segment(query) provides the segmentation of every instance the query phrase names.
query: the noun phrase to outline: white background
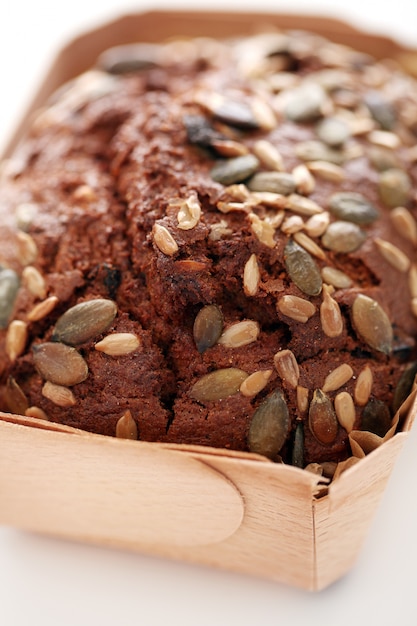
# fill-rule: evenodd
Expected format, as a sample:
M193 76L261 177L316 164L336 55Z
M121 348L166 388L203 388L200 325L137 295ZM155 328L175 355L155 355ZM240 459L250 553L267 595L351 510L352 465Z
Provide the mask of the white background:
M146 626L218 626L280 624L291 626L399 625L417 626L417 427L407 441L355 567L346 577L321 594L314 594L251 578L113 550L108 550L45 538L0 527L0 625L7 626L41 625L46 626L129 626L135 624ZM390 35L417 48L417 0L398 0L376 3L365 0L352 0L343 4L332 0L320 1L296 0L285 2L261 0L252 3L245 0L219 0L172 3L168 2L127 2L112 0L70 0L66 2L42 0L3 0L0 6L0 146L4 144L38 80L61 44L77 33L125 12L153 8L185 8L281 11L326 14L346 18L360 27Z

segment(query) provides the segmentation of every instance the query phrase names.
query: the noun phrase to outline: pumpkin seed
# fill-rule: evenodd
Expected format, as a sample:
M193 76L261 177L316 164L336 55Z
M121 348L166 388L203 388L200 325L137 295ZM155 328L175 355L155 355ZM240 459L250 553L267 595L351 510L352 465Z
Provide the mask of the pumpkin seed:
M316 389L313 394L313 398L310 404L309 413L309 427L313 435L317 440L320 443L327 445L331 444L336 438L338 430L338 420L330 399L321 389Z
M308 82L297 87L288 92L287 97L288 97L285 109L285 115L291 120L295 122L305 122L314 121L322 115L323 107L326 101L326 93L320 85L312 82Z
M234 126L238 128L251 129L259 128L259 122L255 116L251 106L243 100L229 98L221 94L213 93L198 94L197 99L198 103L208 110L214 117L228 125Z
M190 397L198 402L210 402L225 399L239 391L241 385L248 375L246 372L237 368L222 368L209 373L201 377L192 387L189 393Z
M42 395L47 399L54 403L54 404L63 408L68 408L72 406L76 405L76 399L72 391L68 388L64 386L53 383L49 381L46 381L42 388Z
M56 384L67 387L75 385L85 380L88 375L88 366L81 354L74 348L61 343L49 342L41 344L33 345L33 358L35 366L40 374L44 379Z
M380 305L373 299L360 293L355 299L353 303L351 312L353 325L356 331L363 340L372 348L383 353L388 354L391 352L393 339L393 330L389 319L387 315Z
M365 198L362 194L354 192L339 192L332 195L329 199L329 211L339 219L355 223L361 225L365 225L373 223L379 217L379 213L372 203Z
M57 341L74 346L79 345L90 340L99 335L109 328L113 321L117 313L117 304L111 300L97 298L80 303L70 308L57 320L52 337L52 341Z
M98 66L107 73L117 75L136 72L158 66L158 63L161 51L161 47L156 44L149 44L136 43L134 44L126 44L117 46L110 48L101 54L97 62Z
M246 378L242 383L240 387L240 393L246 397L254 397L261 391L265 388L272 374L272 370L258 370L253 373Z
M400 168L400 162L395 152L390 149L379 146L370 146L368 153L368 157L370 161L374 168L380 172L394 168Z
M115 434L117 438L121 438L133 440L138 440L138 430L136 422L133 418L130 410L127 410L118 420L116 426L116 432Z
M9 411L14 414L19 415L24 415L29 406L28 400L25 394L13 376L9 376L7 380L5 392L5 400Z
M365 406L367 403L371 394L373 382L373 376L371 368L367 364L359 374L355 385L354 394L354 398L357 405L361 406Z
M13 270L6 268L0 268L0 329L6 329L9 321L9 320L14 308L15 302L20 285L20 280L18 274Z
M222 333L218 341L219 344L229 348L238 348L249 344L257 340L260 332L259 324L257 322L250 320L243 320L243 321L235 323L227 327Z
M393 129L396 123L396 116L395 111L391 104L377 91L370 91L364 95L363 99L372 117L380 126L384 130L389 131Z
M211 170L211 176L213 180L224 185L231 185L235 183L239 183L251 177L257 170L259 166L259 160L253 154L249 154L218 162Z
M381 200L389 207L393 208L407 204L411 188L411 184L409 176L403 169L393 168L380 173L378 183Z
M316 132L320 140L331 147L339 147L345 143L350 137L350 129L348 124L342 119L335 117L327 117L319 122L316 127Z
M335 221L330 224L321 239L323 245L328 249L338 253L349 253L354 251L361 247L366 238L366 234L358 225L351 222L343 221Z
M251 452L260 454L274 460L280 451L288 436L288 432L290 423L290 418L287 404L281 392L277 389L265 399L257 408L252 417L248 435L248 447Z
M250 179L247 184L249 189L252 191L278 193L276 194L288 195L294 192L296 188L294 177L290 173L275 171L256 172Z
M216 344L222 333L223 329L223 316L221 311L217 305L207 305L200 310L195 319L193 329L193 334L197 349L199 353L202 353L209 348Z
M329 284L338 289L345 289L351 287L353 281L342 271L337 269L330 266L326 266L321 269L322 277L324 282Z
M322 281L320 271L314 260L307 251L292 240L289 240L284 251L284 257L286 268L291 279L301 291L311 296L315 296L320 294L322 287Z
M297 387L300 373L298 364L295 356L291 350L285 349L286 350L281 350L274 355L274 364L276 369L282 380L290 385L294 389Z
M296 467L303 468L304 466L304 429L303 424L301 421L297 423L294 435L293 447L292 451L291 464Z
M354 426L356 415L355 407L352 396L347 392L342 392L337 394L334 401L336 415L339 422L342 427L349 433L351 432Z
M400 407L407 398L411 392L417 372L417 362L414 362L407 365L398 382L394 393L393 400L393 412L396 413Z
M361 430L371 432L383 438L384 436L391 426L391 416L389 408L383 401L372 398L363 409L361 423Z
M296 145L295 152L297 157L302 160L307 162L314 161L321 161L333 163L337 165L342 165L346 159L345 155L343 151L334 149L317 140L307 140L309 141L301 142Z

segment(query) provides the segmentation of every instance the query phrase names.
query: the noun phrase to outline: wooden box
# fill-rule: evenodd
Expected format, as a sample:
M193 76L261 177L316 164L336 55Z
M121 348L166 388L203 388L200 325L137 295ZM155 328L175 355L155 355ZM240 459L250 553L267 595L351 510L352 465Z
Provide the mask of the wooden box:
M401 430L344 472L327 487L317 475L293 467L274 464L254 455L207 448L169 445L123 440L92 434L40 420L0 413L0 523L51 535L119 547L252 574L311 590L320 590L335 581L351 568L357 556L417 409L415 390L401 410ZM132 41L158 41L173 36L205 35L219 37L256 32L265 27L308 29L379 57L385 56L397 59L416 71L416 56L386 38L369 36L335 20L286 15L168 12L126 16L74 40L57 57L6 150L6 157L24 133L32 114L58 86L91 66L100 52L111 46Z

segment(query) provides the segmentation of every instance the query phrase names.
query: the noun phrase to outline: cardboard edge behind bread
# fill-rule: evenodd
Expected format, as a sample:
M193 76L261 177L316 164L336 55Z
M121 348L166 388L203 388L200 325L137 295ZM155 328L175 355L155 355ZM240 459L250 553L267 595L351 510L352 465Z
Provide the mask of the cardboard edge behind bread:
M395 460L414 418L416 409L415 402L402 431L341 476L325 496L317 499L318 477L296 468L273 464L256 455L194 446L122 441L31 418L0 414L0 498L3 502L0 512L0 522L49 534L143 551L253 574L311 590L323 588L342 576L352 565L383 492ZM257 32L273 27L314 31L328 38L380 57L398 58L404 54L417 54L403 48L388 38L362 33L341 21L311 16L243 13L155 12L127 15L74 39L57 56L5 151L4 156L9 156L27 129L34 113L59 86L90 67L101 52L110 46L137 41L159 41L175 36L202 36L226 37ZM208 479L231 497L232 526L220 521L223 537L217 536L217 543L204 544L196 534L193 546L182 545L176 534L176 523L184 523L178 510L185 502L171 502L173 528L164 526L167 516L162 513L159 520L151 516L146 522L174 540L163 542L128 533L117 515L112 516L115 494L121 491L129 520L133 519L140 496L132 502L131 478L123 486L123 471L118 475L125 452L134 455L148 455L149 463L146 471L155 472L154 454L167 455L173 464L197 461L216 472ZM48 503L55 513L51 518L44 495L52 478L40 454L42 449L50 462L62 465L57 477L66 481L67 492L55 482L52 491L57 500ZM110 451L115 474L101 475L100 456ZM88 462L98 475L90 474L87 489L77 491L77 482L82 481L81 468L88 469ZM105 531L98 533L94 525L89 530L86 525L104 516L107 525ZM64 517L75 506L79 526L71 526ZM38 516L27 516L28 497ZM95 493L96 510L93 515L89 499ZM215 500L210 501L210 508L217 524ZM356 520L346 535L347 517ZM82 451L87 465L76 463ZM203 477L201 487L203 493L207 486ZM10 498L5 507L4 493Z

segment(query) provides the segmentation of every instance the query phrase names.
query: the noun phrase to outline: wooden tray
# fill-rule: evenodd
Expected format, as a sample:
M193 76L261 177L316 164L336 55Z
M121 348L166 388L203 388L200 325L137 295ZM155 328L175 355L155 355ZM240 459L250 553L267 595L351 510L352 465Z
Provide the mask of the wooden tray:
M0 413L0 523L51 535L130 549L252 574L312 590L322 589L342 576L353 565L384 490L397 456L411 427L417 408L415 392L402 409L402 430L344 473L327 489L314 474L293 467L274 464L254 455L199 447L167 445L123 440L97 435L35 419ZM59 85L91 66L100 52L111 46L132 41L158 41L173 36L205 35L218 37L257 32L265 26L311 30L379 57L388 56L415 68L417 55L386 38L363 34L336 20L286 15L177 12L152 12L126 16L78 38L65 47L55 60L3 155L9 155L27 128L33 113Z

